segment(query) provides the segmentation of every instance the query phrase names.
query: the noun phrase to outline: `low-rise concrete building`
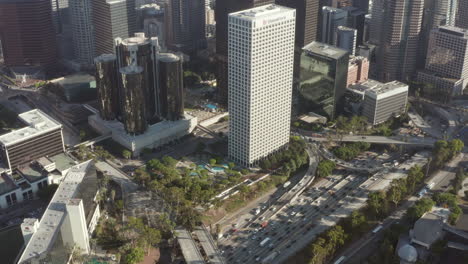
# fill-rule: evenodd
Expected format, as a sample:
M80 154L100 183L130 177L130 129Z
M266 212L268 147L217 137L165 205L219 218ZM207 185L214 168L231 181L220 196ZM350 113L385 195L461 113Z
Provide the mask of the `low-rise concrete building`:
M67 173L64 179L59 186L47 208L40 220L32 218L25 219L21 227L25 243L25 247L19 258L18 263L23 264L46 263L67 263L72 252L79 249L83 255L90 253L90 237L96 226L100 215L99 205L96 199L98 192L98 188L96 170L92 161L87 161L80 164L73 166Z
M347 90L345 98L347 111L357 115L361 115L365 116L370 124L375 125L382 123L388 120L392 117L401 115L405 112L408 99L408 85L397 81L386 83L382 83L371 79L362 83L350 86Z

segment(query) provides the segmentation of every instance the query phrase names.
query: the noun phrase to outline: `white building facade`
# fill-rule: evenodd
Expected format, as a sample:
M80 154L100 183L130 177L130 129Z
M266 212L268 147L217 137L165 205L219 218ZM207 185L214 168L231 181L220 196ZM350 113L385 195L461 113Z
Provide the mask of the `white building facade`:
M229 14L228 39L228 48L229 58L228 67L229 77L228 81L229 99L230 128L228 150L230 158L244 166L255 166L259 161L288 144L290 133L290 123L292 92L296 10L276 5L266 5L264 6Z

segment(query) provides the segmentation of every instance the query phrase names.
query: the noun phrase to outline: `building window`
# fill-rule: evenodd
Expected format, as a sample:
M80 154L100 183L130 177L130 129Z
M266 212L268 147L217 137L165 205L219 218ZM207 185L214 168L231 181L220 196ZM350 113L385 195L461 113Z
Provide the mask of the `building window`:
M28 191L23 193L23 200L32 200L33 198L33 194L32 190L30 190Z
M16 193L12 193L12 194L6 196L7 205L10 206L11 206L17 203L17 200Z
M38 188L39 190L47 186L47 181L45 180L43 181L38 183Z

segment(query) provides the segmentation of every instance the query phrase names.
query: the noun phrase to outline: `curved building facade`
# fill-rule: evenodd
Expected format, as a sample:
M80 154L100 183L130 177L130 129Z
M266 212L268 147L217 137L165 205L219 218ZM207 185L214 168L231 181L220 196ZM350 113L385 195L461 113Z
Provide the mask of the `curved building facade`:
M161 93L161 99L162 118L173 121L178 120L184 117L184 101L183 78L182 61L179 56L169 53L161 53L158 58L159 62L159 86Z
M56 65L57 60L57 51L55 33L52 18L52 8L50 0L24 0L20 1L14 0L0 0L0 39L2 39L2 47L6 65L11 67L28 66L42 66L48 69Z
M96 71L95 75L97 90L98 99L100 114L101 118L105 120L111 120L115 119L118 115L119 111L119 102L118 100L119 96L117 79L116 56L112 54L103 54L95 59Z
M158 47L158 39L154 38L150 39L145 37L143 33L136 33L134 37L128 38L123 40L121 39L116 39L116 51L118 64L119 68L130 66L138 66L142 68L142 85L145 95L143 98L145 100L146 110L146 116L148 119L152 119L158 116L160 112L158 104L159 98L157 86L157 56L159 48Z
M146 102L145 97L146 95L144 81L144 72L142 67L132 65L120 69L122 84L121 99L123 120L124 128L128 134L136 135L143 134L146 130L148 126L146 114Z

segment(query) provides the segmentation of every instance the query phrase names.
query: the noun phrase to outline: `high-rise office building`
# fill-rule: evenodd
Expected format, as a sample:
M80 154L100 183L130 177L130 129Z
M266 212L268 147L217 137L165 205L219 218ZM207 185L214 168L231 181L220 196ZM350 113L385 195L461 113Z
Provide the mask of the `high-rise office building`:
M424 4L424 0L415 0L411 1L399 0L386 1L382 0L373 1L371 32L371 41L378 46L377 51L377 70L379 79L386 82L396 80L402 81L411 79L415 73L419 44Z
M127 38L133 35L136 29L136 21L135 0L93 0L92 3L93 23L94 29L95 54L97 55L113 53L115 52L114 39L119 38Z
M159 47L157 38L150 39L145 37L144 33L135 33L134 37L123 39L118 38L115 40L117 59L117 64L119 68L130 66L138 66L142 68L142 89L144 89L144 96L141 98L145 100L145 108L147 121L158 118L161 114L161 110L159 102L158 81L157 82L158 75L157 58L159 51Z
M174 54L168 53L162 53L158 56L159 66L159 86L161 97L161 115L167 120L175 121L184 117L184 95L182 61L180 57Z
M361 10L367 13L369 10L369 2L371 1L367 0L353 0L353 6L356 7Z
M55 36L55 32L52 19L52 9L50 0L25 0L21 1L13 0L0 0L0 35L5 65L12 67L16 67L29 66L34 67L39 66L49 70L54 67L57 61L57 49Z
M121 79L121 95L123 123L126 131L128 134L135 135L143 134L148 127L147 114L147 101L146 99L147 93L145 85L143 68L136 65L131 65L120 69Z
M356 29L343 26L338 26L337 30L336 31L336 35L335 46L348 51L351 55L355 55L357 36L357 31Z
M418 68L424 68L428 45L429 39L432 29L442 26L446 25L451 26L455 26L456 9L458 4L458 0L426 0L424 4L424 13L422 25L421 39L420 43L418 61Z
M216 51L217 71L216 75L218 92L218 102L226 105L228 102L228 32L228 15L231 13L264 5L274 3L274 0L238 0L234 1L230 0L217 0L215 8L216 34Z
M92 20L92 5L91 0L69 0L69 6L71 18L72 31L73 41L73 45L75 57L78 63L83 66L89 66L93 64L93 60L95 56L94 47L94 40Z
M294 66L294 79L296 83L299 78L300 61L300 57L303 47L308 44L317 39L317 30L318 18L319 2L315 0L276 0L276 3L280 5L296 9L295 51Z
M433 30L430 37L425 70L418 72L417 78L417 82L424 84L422 95L433 100L440 101L445 103L450 101L452 95L461 94L468 84L468 30L460 28L448 26L442 26Z
M336 41L336 31L339 26L347 26L347 12L341 9L334 8L332 7L326 6L322 8L322 32L321 42L329 44L334 45Z
M366 12L359 9L355 7L345 7L341 9L344 10L348 13L347 16L347 27L356 29L357 31L356 45L358 46L363 44L364 42L364 36L366 20L365 15L366 17Z
M204 0L169 0L167 5L168 25L169 30L168 39L168 46L171 50L180 51L187 53L191 53L206 47L205 20L205 5Z
M95 75L99 108L100 115L103 120L112 120L116 118L119 114L119 94L117 78L117 63L116 56L112 54L103 54L95 58L96 71Z
M271 4L263 6L234 13L229 15L229 98L230 128L228 150L230 158L245 166L252 166L289 143L293 75L295 19L296 10Z
M468 29L468 1L464 0L458 0L458 5L456 19L455 25L458 27Z
M331 119L336 118L337 114L342 111L344 95L347 83L349 56L347 51L324 43L316 42L315 41L303 48L303 53L301 57L300 88L299 86L300 98L300 108L302 113L313 112Z

